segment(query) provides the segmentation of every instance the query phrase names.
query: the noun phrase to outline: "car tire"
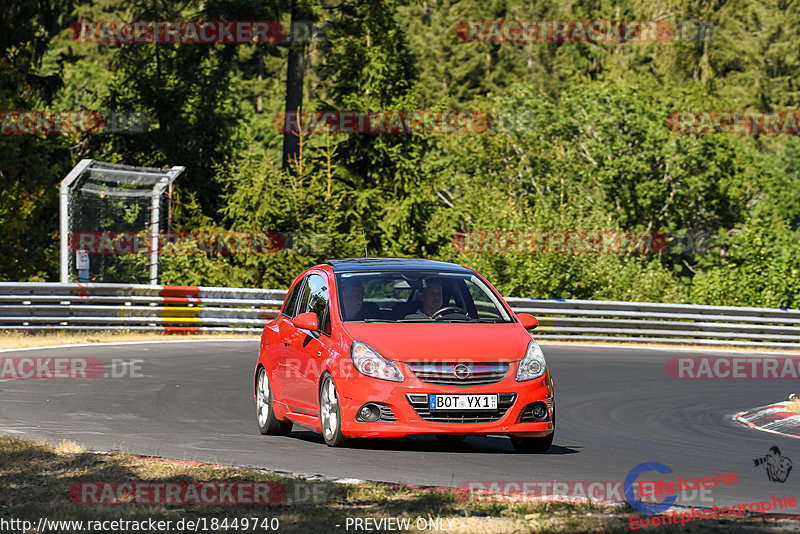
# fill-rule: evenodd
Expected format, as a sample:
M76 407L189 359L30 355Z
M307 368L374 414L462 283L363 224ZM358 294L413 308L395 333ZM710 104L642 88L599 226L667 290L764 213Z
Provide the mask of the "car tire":
M281 421L276 418L273 404L274 399L266 370L260 366L257 376L256 390L257 424L262 435L279 435L288 436L291 432L293 426L291 422L285 422Z
M550 448L552 444L554 436L554 431L547 436L539 438L511 438L512 445L518 453L531 454L539 454L546 453Z
M320 407L320 424L324 441L330 447L340 447L345 445L347 440L343 435L341 431L341 426L342 420L339 399L332 377L330 375L326 375L323 380L320 389L319 401Z
M542 438L511 438L512 444L517 452L529 454L539 454L546 453L552 445L555 433L556 415L555 406L553 406L553 411L552 415L553 421L553 432L547 436Z

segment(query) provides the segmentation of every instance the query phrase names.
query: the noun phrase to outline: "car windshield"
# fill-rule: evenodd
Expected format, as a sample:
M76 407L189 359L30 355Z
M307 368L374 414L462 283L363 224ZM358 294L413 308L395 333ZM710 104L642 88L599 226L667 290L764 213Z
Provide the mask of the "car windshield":
M503 323L514 322L499 298L481 278L472 273L459 273L403 270L397 271L340 273L336 275L341 319L347 322L460 322Z

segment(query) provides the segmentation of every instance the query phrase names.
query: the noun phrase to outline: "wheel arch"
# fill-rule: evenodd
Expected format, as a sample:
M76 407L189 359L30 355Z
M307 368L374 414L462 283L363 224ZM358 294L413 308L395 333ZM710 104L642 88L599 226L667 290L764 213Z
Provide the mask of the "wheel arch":
M321 393L322 386L326 377L330 377L333 381L334 378L333 375L327 367L322 370L319 376L317 387L318 394L318 398Z
M257 394L258 382L258 376L261 369L264 369L266 373L266 369L262 362L259 360L257 363L253 377L253 389L254 399Z

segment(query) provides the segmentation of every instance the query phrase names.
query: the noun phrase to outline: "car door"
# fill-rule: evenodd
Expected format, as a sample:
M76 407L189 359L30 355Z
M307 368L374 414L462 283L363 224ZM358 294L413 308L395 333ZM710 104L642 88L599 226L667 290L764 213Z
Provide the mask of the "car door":
M296 314L311 312L318 314L319 330L313 332L290 325L293 331L286 338L288 344L287 351L287 371L290 375L290 384L292 388L293 410L316 415L319 411L317 386L325 355L330 343L329 294L327 280L320 274L309 274L300 295Z
M294 378L287 363L289 357L288 342L289 336L293 335L296 329L291 321L296 315L298 298L307 278L307 276L299 281L291 288L283 307L277 318L277 342L271 352L276 360L272 364L270 369L272 377L271 386L274 397L277 401L292 405L293 401L293 383Z

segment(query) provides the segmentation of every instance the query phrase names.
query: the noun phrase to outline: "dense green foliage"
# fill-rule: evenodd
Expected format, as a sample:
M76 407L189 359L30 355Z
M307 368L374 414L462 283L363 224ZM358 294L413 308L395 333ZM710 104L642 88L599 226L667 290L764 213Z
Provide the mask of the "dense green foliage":
M281 170L281 137L272 120L284 107L287 48L278 44L95 44L70 41L68 26L76 20L278 20L288 26L292 3L279 0L93 0L17 0L0 7L0 110L132 110L146 112L153 120L152 130L142 134L0 135L0 280L58 280L58 183L81 157L144 166L186 165L188 171L175 184L171 230L326 234L330 247L317 254L164 255L162 283L282 288L302 269L329 257L369 255L426 257L458 262L481 271L505 294L518 296L683 302L800 308L800 141L791 134L678 134L667 128L667 115L680 110L800 110L800 7L791 0L577 2L489 0L383 0L305 1L302 10L327 23L326 40L306 44L305 110L471 110L487 112L494 119L489 132L453 134L306 134L294 174ZM458 250L453 235L487 230L535 232L581 230L658 231L673 235L708 236L702 246L674 247L662 254L481 253ZM462 42L455 34L459 21L486 19L566 20L587 19L667 20L683 30L682 39L653 43L514 43ZM705 22L705 38L691 38L699 20Z

